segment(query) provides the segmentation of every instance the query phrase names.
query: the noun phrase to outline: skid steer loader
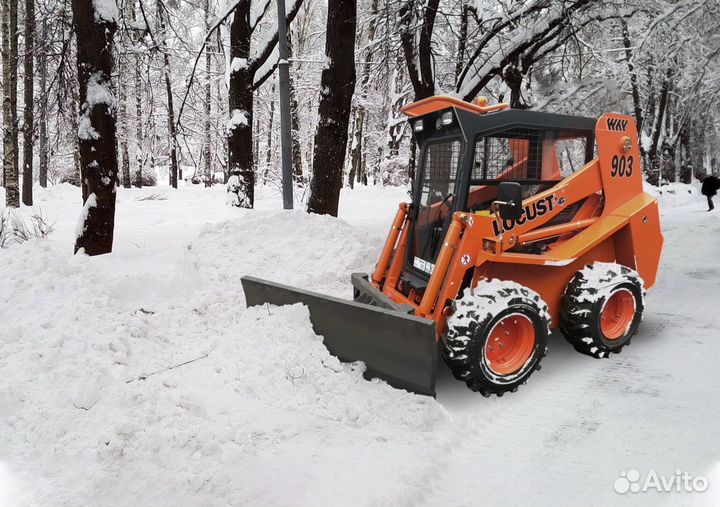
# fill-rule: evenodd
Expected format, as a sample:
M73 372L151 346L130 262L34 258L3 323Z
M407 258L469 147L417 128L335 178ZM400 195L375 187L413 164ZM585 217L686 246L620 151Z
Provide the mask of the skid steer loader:
M449 97L432 97L404 107L420 153L411 204L401 202L373 274L352 274L354 303L251 277L242 280L248 305L303 303L309 307L312 324L330 351L344 361L365 361L367 375L380 377L395 387L433 396L439 357L443 357L455 376L485 396L513 391L541 366L550 330L557 327L577 350L597 358L620 352L636 332L642 316L645 291L654 285L662 246L657 201L643 190L635 122L629 115L605 114L598 119L511 109L505 104L487 105L486 99L470 103Z

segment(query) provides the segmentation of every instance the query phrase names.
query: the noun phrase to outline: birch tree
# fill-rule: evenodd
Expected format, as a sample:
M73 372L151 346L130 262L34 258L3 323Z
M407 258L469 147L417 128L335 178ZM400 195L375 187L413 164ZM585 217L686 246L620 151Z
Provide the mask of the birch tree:
M16 83L17 73L17 0L4 0L3 5L3 130L3 173L6 192L6 199L5 206L10 207L19 207L18 162L17 99L17 87Z

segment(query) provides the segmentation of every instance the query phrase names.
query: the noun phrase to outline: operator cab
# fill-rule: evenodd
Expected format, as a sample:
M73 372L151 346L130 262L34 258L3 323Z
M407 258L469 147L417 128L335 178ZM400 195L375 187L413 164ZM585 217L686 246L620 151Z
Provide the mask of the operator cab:
M430 276L454 212L459 211L489 214L493 203L497 200L501 182L514 182L520 185L523 200L553 186L593 159L595 119L523 110L507 109L506 103L485 107L486 101L473 104L449 97L433 97L406 107L403 111L409 116L413 134L419 148L419 158L414 184L413 205L409 215L414 224L410 229L404 278L407 286L420 293Z

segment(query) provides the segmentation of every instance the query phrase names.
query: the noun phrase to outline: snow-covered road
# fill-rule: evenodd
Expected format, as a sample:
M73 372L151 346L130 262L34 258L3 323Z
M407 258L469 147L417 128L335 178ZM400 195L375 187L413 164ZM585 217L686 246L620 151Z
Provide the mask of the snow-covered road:
M37 193L40 206L58 225L51 239L0 250L0 505L520 505L580 505L717 504L720 500L720 440L715 429L720 415L718 359L720 352L720 212L706 213L702 199L679 186L660 200L665 244L658 283L648 297L640 332L620 355L599 361L579 354L559 335L553 335L543 369L515 394L487 399L471 392L441 368L436 401L392 389L380 382L364 382L357 371L332 360L313 333L303 307L245 309L238 277L252 274L347 297L349 272L370 269L403 190L395 189L342 191L340 220L277 211L279 196L262 197L255 212L238 212L224 207L221 188L143 189L120 192L114 254L100 258L71 257L73 224L80 210L78 190L64 186ZM703 493L616 493L612 484L629 469L671 477L678 471L708 478L710 487ZM166 194L168 199L141 200L153 194Z
M446 369L438 385L438 400L454 417L455 425L465 428L459 432L456 451L448 457L437 484L426 499L426 505L585 505L716 504L720 498L720 439L717 434L720 408L720 215L708 213L700 199L685 206L662 208L662 223L665 242L658 282L647 298L645 317L631 346L609 359L598 360L578 354L557 332L552 335L543 369L514 395L484 400L459 386ZM615 493L613 484L623 470L637 469L643 477L651 470L670 478L679 470L694 475L712 476L708 490L702 493Z

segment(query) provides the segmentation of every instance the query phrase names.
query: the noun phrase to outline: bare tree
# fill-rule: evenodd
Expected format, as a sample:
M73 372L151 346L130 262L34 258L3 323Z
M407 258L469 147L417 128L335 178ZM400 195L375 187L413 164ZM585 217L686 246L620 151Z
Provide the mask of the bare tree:
M18 97L17 83L18 79L18 57L19 53L18 48L19 36L18 13L18 0L7 0L10 5L10 71L11 75L10 84L10 97L11 101L13 156L12 185L13 206L19 207L20 192L19 183L19 138Z
M399 11L400 21L400 39L404 54L408 72L415 94L415 100L420 100L432 96L435 90L435 82L433 65L432 40L439 4L439 0L429 0L425 3L414 0L405 0ZM419 23L420 33L418 38L416 35L416 17L420 18Z
M40 88L39 92L40 98L39 125L39 169L38 176L40 187L47 188L48 166L47 142L48 138L47 132L48 118L47 61L47 50L45 46L47 34L47 20L43 17L42 26L41 39L44 43L37 55L39 71L39 84Z
M255 180L252 139L253 133L253 92L263 84L272 74L277 66L277 54L275 50L278 38L277 30L272 33L251 53L252 35L269 9L270 0L261 0L262 9L251 10L251 0L237 0L230 29L230 59L229 108L230 116L228 127L228 203L236 207L252 208L254 204L254 190ZM288 27L296 15L303 0L294 0L287 14Z
M374 53L372 44L365 57L365 61L362 68L362 77L360 83L360 88L359 97L355 112L354 132L354 136L352 144L350 168L348 179L349 186L353 189L355 177L360 182L367 185L367 181L366 162L364 158L365 121L367 114L367 107L366 103L371 70L371 63ZM372 0L370 18L368 22L367 40L370 45L375 38L377 17L378 11L378 0Z
M135 8L135 0L128 0L128 13L131 21L135 22L132 39L134 44L134 85L135 107L134 123L135 133L135 158L136 162L135 173L132 184L140 189L143 185L143 178L145 158L145 146L143 128L143 106L142 93L143 89L142 72L142 54L140 50L140 44L144 30L137 30L139 17Z
M330 0L328 4L326 39L326 66L322 72L319 111L319 122L316 132L313 159L314 174L311 183L311 192L308 204L308 212L337 216L343 169L345 159L352 98L356 81L355 62L356 0Z
M19 207L18 168L17 160L18 156L16 99L17 95L16 78L17 54L17 0L4 0L3 5L3 126L3 145L4 149L3 168L4 183L6 191L6 207Z
M24 111L23 134L23 175L22 200L25 205L32 206L33 202L33 158L34 136L34 44L35 18L35 9L34 0L25 0L25 39L24 62Z
M170 172L170 184L173 188L177 188L179 172L177 152L178 148L177 134L175 122L173 96L170 71L170 61L167 43L167 26L165 8L161 0L157 0L157 15L160 26L160 47L163 57L163 75L165 82L167 100L168 122L168 133L170 149L170 159L171 163Z
M77 42L77 69L81 104L78 137L83 177L87 187L83 187L84 208L76 233L75 253L82 250L90 256L112 252L116 196L117 166L116 122L111 80L114 64L113 49L114 37L117 27L118 10L114 2L99 2L95 0L72 0L73 24Z

